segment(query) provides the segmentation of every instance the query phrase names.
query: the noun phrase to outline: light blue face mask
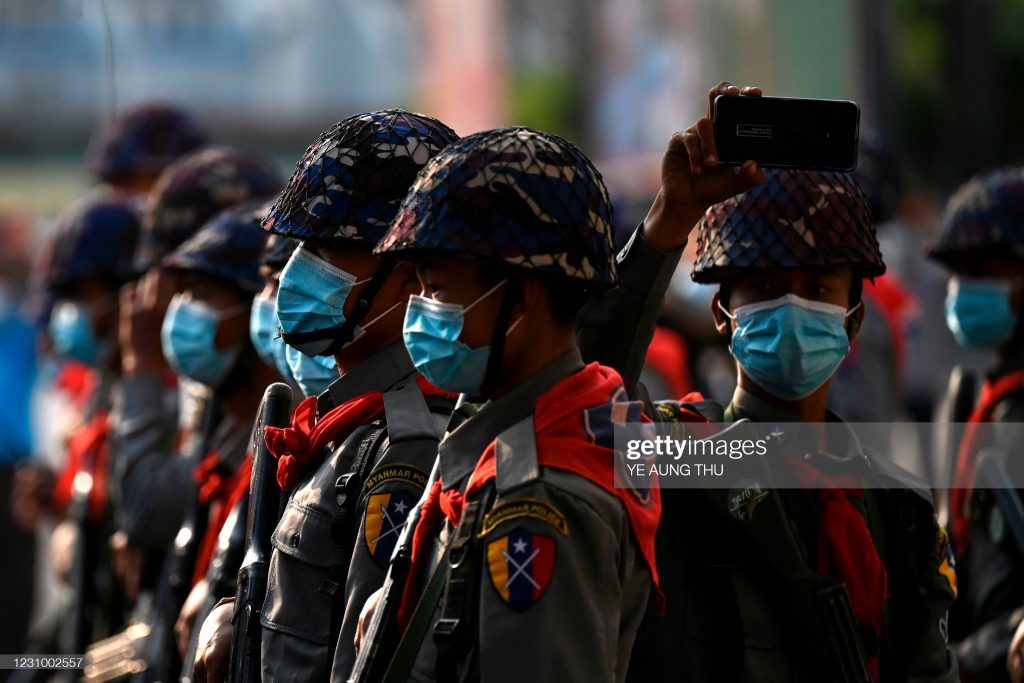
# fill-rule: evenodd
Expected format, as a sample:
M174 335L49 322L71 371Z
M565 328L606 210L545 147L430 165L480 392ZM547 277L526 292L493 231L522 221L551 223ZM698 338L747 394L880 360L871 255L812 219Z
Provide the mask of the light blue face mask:
M484 382L491 349L490 345L472 348L459 340L464 324L465 313L496 291L505 282L504 280L464 308L461 304L444 303L416 295L410 297L403 328L403 336L406 347L417 370L436 387L452 392L478 396ZM508 328L506 334L510 333L522 318Z
M732 314L722 308L725 314L736 322L729 349L750 379L775 396L790 401L805 398L824 384L833 374L851 347L845 327L846 318L858 308L848 311L840 306L812 301L790 294L776 299L738 307Z
M172 298L161 328L161 339L164 355L175 372L215 389L223 380L241 351L240 347L227 350L216 349L215 339L219 322L245 309L248 303L221 312L206 304L195 300L186 300L181 293Z
M949 282L945 307L947 325L959 343L965 346L996 346L1008 339L1017 325L1017 317L1011 307L1012 284L1009 280L995 279L972 279L953 277Z
M277 298L277 308L280 324L287 343L310 355L315 355L325 352L333 342L332 338L299 342L289 339L289 335L306 334L337 329L347 321L342 311L348 296L357 285L369 282L369 279L360 281L354 276L326 261L303 246L294 251L281 274ZM357 330L352 339L359 334Z
M340 377L335 359L331 356L308 356L292 347L285 345L287 361L292 376L305 396L317 396L326 391L330 384Z
M281 377L289 381L292 377L286 354L287 346L280 337L275 299L271 297L257 296L254 300L250 316L250 338L254 347L258 354L268 366L276 370Z
M48 330L53 343L54 349L59 356L91 366L98 365L105 347L96 337L93 330L93 314L89 307L80 303L63 300L54 305L49 322Z

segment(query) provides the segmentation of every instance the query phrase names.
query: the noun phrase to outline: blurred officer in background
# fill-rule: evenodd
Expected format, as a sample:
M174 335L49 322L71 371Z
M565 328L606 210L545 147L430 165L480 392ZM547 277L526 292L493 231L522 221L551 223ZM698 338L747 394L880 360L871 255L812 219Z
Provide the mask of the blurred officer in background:
M1021 313L1024 296L1024 168L1012 167L985 173L968 181L950 198L929 255L951 271L946 301L946 322L959 343L965 346L995 350L996 360L988 372L958 448L950 494L949 527L959 563L960 593L951 614L950 630L962 667L972 681L1007 681L1006 656L1012 635L1024 617L1024 549L1010 529L1024 523L1013 506L1000 501L1000 492L1020 499L1024 468L1018 453L1024 436L1024 317ZM996 482L979 470L979 458L984 452L998 460L1010 480ZM1010 668L1016 680L1024 679L1024 664L1019 643L1010 654ZM1012 483L1015 488L992 491Z
M223 416L203 460L197 464L182 458L175 460L174 478L165 477L163 485L174 487L181 498L191 486L198 486L198 501L207 518L190 575L193 588L177 626L179 644L184 651L198 612L208 597L209 583L205 580L223 525L248 490L251 467L250 438L264 388L279 378L277 371L262 361L250 344L249 323L254 297L265 285L259 268L267 239L260 225L267 209L264 200L244 202L221 213L164 259L162 266L180 276L184 289L171 300L161 331L162 350L175 373L210 388Z
M79 413L66 436L65 459L51 491L41 491L33 484L46 469L41 463L20 471L12 502L16 509L26 510L38 501L53 498L41 510L66 518L53 532L51 549L56 575L71 586L73 601L65 622L62 646L81 649L95 635L117 627L121 618L116 598L121 592L112 579L106 541L113 529L109 504L110 434L109 422L113 385L121 369L117 346L118 288L135 278L132 261L139 232L138 204L129 196L108 189L80 199L62 213L51 238L52 249L46 285L47 296L53 303L47 329L54 352L60 360L79 369Z
M192 152L165 169L148 200L134 267L144 274L137 285L122 292L120 336L123 376L120 388L121 413L115 423L114 442L115 484L120 492L120 524L119 551L123 554L129 598L138 595L143 548L159 552L166 549L181 523L186 497L180 487L167 485L167 481L182 482L171 473L184 471L181 464L172 462L176 442L187 453L190 442L178 438L179 425L186 435L197 436L202 404L210 393L200 382L183 381L184 398L179 417L175 376L163 355L160 332L172 297L182 290L180 275L161 266L161 260L221 211L247 199L266 199L278 191L283 181L271 162L263 157L223 147L215 147Z

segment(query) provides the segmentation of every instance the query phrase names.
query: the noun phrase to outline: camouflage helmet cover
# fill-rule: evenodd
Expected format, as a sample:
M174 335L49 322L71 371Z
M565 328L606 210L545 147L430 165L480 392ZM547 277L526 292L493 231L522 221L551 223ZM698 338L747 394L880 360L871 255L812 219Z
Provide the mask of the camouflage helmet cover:
M939 223L937 238L928 251L931 257L947 263L957 255L973 253L992 253L1024 259L1024 167L1010 167L987 172L973 178L959 188L950 199Z
M697 227L697 255L692 274L694 281L702 283L719 282L753 268L851 267L865 277L873 277L884 273L885 269L870 212L863 193L852 176L846 173L778 169L768 173L765 182L743 194L709 207Z
M268 215L263 227L273 233L333 246L352 245L375 246L387 230L409 188L426 162L458 137L450 128L434 118L397 109L354 115L336 124L317 138L299 162L287 186Z
M134 278L133 258L139 234L141 208L133 196L106 190L92 193L74 203L59 216L52 239L53 249L47 277L50 290L67 287L77 280L89 277L101 277L119 285Z
M562 138L526 128L504 128L473 134L449 146L429 163L410 190L394 223L376 253L436 252L502 261L514 267L559 276L599 286L611 286L618 280L614 256L612 208L602 177L583 153Z
M262 156L225 147L213 147L194 152L180 159L167 168L160 177L150 197L135 265L141 270L151 267L192 235L211 218L224 209L247 199L265 199L278 192L283 182L272 161Z
M165 267L211 275L236 285L242 290L255 293L262 289L265 283L259 272L261 259L266 245L267 235L260 227L266 208L265 202L245 202L221 212L177 248L162 261Z

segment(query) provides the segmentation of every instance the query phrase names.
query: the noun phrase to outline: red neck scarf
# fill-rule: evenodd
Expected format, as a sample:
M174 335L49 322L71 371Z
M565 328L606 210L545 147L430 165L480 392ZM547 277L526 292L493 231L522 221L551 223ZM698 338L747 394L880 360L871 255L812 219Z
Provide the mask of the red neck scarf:
M964 554L969 533L969 521L967 515L967 505L974 486L974 477L978 455L982 445L979 441L979 425L990 422L995 407L1006 398L1015 394L1024 394L1024 371L1017 371L1000 378L994 382L986 382L982 387L978 404L970 416L958 451L955 476L950 495L950 512L954 553L960 555Z
M291 489L320 464L326 455L323 450L331 442L344 440L356 429L371 422L384 414L383 391L371 391L356 397L333 409L317 421L317 396L311 396L304 400L293 413L290 427L281 428L269 426L265 427L265 441L270 451L278 460L277 480L282 490ZM431 385L423 376L418 376L416 382L424 396L452 396Z
M75 478L80 473L86 473L91 476L91 487L88 498L87 515L91 522L98 522L103 517L106 507L108 483L109 431L109 414L101 410L91 420L83 424L72 433L67 445L68 458L56 481L54 494L55 502L58 508L66 511L72 499Z
M873 628L880 644L888 593L886 569L878 553L865 518L852 501L865 499L863 490L855 488L856 482L849 478L829 477L803 461L793 460L789 462L798 479L805 485L817 487L816 493L821 504L818 529L816 571L820 574L846 583L855 617L862 623ZM877 653L866 662L875 682L879 675L879 658Z
M631 491L614 487L614 451L610 444L597 443L587 427L588 410L613 403L625 404L621 377L613 370L592 362L582 370L566 378L536 399L534 415L538 465L572 472L599 486L622 502L630 521L634 538L657 586L658 578L655 560L655 534L661 512L660 494L657 488L652 489L650 501L644 506ZM420 520L414 532L410 573L398 613L399 626L404 630L411 618L429 563L431 547L443 518L455 527L461 518L465 498L483 489L496 475L495 444L493 440L484 451L469 479L465 495L454 488L443 492L441 482L436 482L425 500Z
M193 476L199 486L199 497L201 502L209 506L209 517L207 529L198 552L192 582L193 586L205 577L216 549L219 535L231 512L248 491L252 467L252 456L248 454L238 469L232 474L228 474L224 465L219 462L219 455L215 452L210 452L202 462L194 469Z

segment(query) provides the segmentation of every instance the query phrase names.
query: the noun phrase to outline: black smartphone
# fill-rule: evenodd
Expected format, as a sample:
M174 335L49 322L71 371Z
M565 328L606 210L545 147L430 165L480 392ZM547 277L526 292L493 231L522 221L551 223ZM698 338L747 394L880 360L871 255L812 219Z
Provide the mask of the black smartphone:
M773 167L841 171L853 171L857 162L860 109L851 101L770 97L720 96L714 100L713 117L715 137L720 163L739 165L750 159L767 168Z

